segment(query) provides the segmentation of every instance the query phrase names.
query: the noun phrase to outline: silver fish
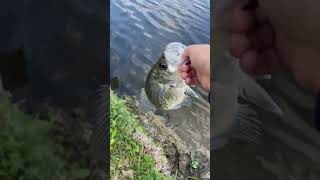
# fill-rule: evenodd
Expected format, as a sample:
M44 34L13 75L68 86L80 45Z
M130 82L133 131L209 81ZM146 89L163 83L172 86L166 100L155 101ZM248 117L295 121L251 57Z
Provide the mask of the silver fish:
M147 96L149 100L157 109L162 110L167 110L176 109L187 103L189 101L190 103L190 97L198 98L198 96L182 79L179 72L176 68L172 68L171 65L172 65L171 60L175 58L178 62L180 60L182 51L181 52L181 48L176 48L178 43L169 43L166 47L164 52L161 56L159 60L155 63L149 73L148 73L145 85L145 91ZM166 54L170 54L170 57L166 56ZM177 65L180 63L174 63Z

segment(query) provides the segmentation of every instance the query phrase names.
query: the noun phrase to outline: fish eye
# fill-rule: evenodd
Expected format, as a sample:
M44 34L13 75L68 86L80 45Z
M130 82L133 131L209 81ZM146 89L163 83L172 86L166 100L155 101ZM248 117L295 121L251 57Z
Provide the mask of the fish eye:
M161 70L166 70L167 69L167 65L165 64L160 63L159 66Z

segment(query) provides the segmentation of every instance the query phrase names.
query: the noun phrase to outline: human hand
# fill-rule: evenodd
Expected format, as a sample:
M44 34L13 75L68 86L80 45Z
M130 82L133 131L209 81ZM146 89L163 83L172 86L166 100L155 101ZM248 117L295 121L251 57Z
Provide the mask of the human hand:
M281 69L281 61L278 56L274 48L274 36L272 27L270 24L259 21L256 11L258 7L257 1L251 1L251 3L246 6L240 5L236 6L232 11L228 12L229 14L227 21L229 22L225 28L230 33L229 42L229 49L231 54L235 57L239 58L242 70L252 75L260 75L269 74L276 70Z
M271 0L267 1L259 0L254 0L250 2L256 5L244 10L242 6L235 7L229 14L228 25L226 29L230 34L230 53L239 59L241 68L246 72L250 74L257 75L269 74L278 70L290 70L301 85L316 91L320 91L320 74L318 70L320 66L320 35L319 36L320 24L315 17L319 17L320 12L313 7L320 5L319 1L308 0L302 3L296 0L291 1L283 0Z
M182 57L185 61L189 61L189 63L185 63L180 66L181 77L183 78L188 85L195 85L200 84L201 87L208 92L210 91L210 46L205 44L199 44L197 45L191 45L187 47L184 51L182 55Z

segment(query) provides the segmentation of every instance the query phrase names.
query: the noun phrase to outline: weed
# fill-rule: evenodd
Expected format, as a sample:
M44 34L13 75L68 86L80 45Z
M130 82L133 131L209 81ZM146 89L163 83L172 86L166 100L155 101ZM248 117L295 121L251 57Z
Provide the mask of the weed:
M39 180L68 179L73 180L86 178L89 174L89 170L79 168L75 165L71 167L67 167L67 162L59 155L64 153L64 149L61 145L53 143L53 142L49 137L49 130L53 122L49 120L40 120L31 115L26 114L19 109L17 105L11 103L9 98L0 95L0 165L0 179L13 180L19 179L20 180Z
M111 177L123 177L124 172L131 170L133 171L133 177L128 177L134 179L147 179L160 180L168 178L158 172L155 168L155 161L153 157L143 151L144 147L136 140L133 137L134 132L141 130L142 126L139 121L137 115L136 115L129 111L126 104L126 100L120 98L111 90L110 99L111 97L110 130L110 171Z

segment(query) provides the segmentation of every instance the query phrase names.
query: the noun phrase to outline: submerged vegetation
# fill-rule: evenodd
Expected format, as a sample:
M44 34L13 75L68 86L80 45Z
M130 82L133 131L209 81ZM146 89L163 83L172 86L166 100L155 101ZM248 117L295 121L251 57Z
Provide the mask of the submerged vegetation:
M156 162L154 158L148 153L143 145L135 138L135 134L144 132L143 126L139 123L138 116L131 112L130 111L126 103L126 100L118 97L112 90L110 96L111 103L110 128L110 169L111 179L121 179L125 178L138 179L167 179L164 175L159 172L156 167Z
M56 120L54 113L47 115L48 119L40 119L36 116L27 114L22 111L18 105L12 104L9 97L1 92L0 97L0 179L13 180L19 179L22 180L41 180L66 179L70 180L83 179L87 179L90 173L89 169L84 168L80 168L80 163L67 161L65 157L68 153L64 146L54 141L50 132Z

